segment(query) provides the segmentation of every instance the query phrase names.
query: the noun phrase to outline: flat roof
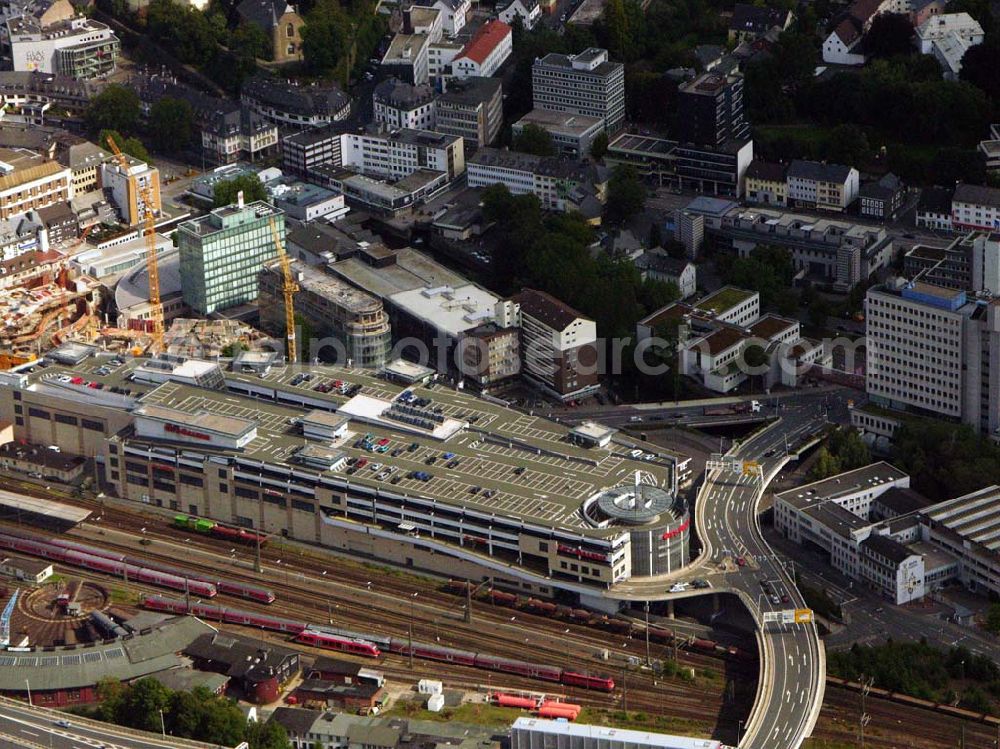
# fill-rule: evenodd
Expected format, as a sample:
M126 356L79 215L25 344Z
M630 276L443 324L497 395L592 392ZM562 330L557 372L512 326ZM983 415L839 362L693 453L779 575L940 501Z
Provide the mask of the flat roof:
M696 309L705 310L716 309L716 315L720 315L734 307L750 299L756 292L751 291L727 285L695 303Z
M566 112L559 112L540 109L533 109L515 123L514 127L531 125L535 125L549 131L574 136L581 136L597 128L603 127L604 119Z
M406 290L388 297L393 304L426 323L455 337L486 322L493 322L495 305L500 301L499 297L484 289L473 284L465 284L457 287L445 286Z
M5 515L12 513L28 513L49 519L53 519L76 524L83 522L92 514L90 510L34 497L27 496L4 490L0 490L0 507Z
M521 717L516 719L512 726L512 730L530 731L557 736L565 736L571 739L592 740L599 745L622 746L633 744L664 749L724 749L724 745L717 740L685 737L642 731L535 718Z
M370 293L383 299L398 292L421 288L446 286L459 287L469 283L465 278L452 271L429 256L410 248L404 248L395 253L395 262L383 267L374 267L357 258L350 258L330 264L329 269L355 286L366 290Z
M130 387L141 409L167 409L172 419L181 413L187 426L201 413L220 419L256 424L256 436L239 450L189 443L175 449L189 455L221 455L256 466L263 462L319 481L415 497L592 538L612 538L623 532L619 527L595 528L581 514L582 503L610 487L633 484L636 470L660 487L672 486L673 460L684 460L671 451L643 446L661 457L658 461L637 461L628 455L629 445L613 442L605 447L584 447L567 440L572 427L512 409L464 390L456 390L432 382L425 385L398 385L369 370L321 365L310 365L311 380L290 384L302 367L277 365L262 375L224 372L226 389L213 389L175 380L151 387L130 381L131 374L144 360L131 360L107 376L95 373L105 359L95 356L72 368L55 365L26 375L29 388L65 373L104 383L106 389L45 387L46 398L63 397L66 409L78 407L80 401L95 402L111 387ZM345 455L397 468L395 485L367 467L347 477L343 468L313 471L296 458L305 441L298 420L314 408L349 416L347 433L340 440L321 442L325 447L341 450ZM448 421L468 424L444 440L386 419L379 423L363 420L367 412L349 413L348 398L335 390L323 394L314 388L334 379L360 387L358 408L374 400L387 402L406 390L431 402L425 407ZM388 441L388 453L374 453L353 444L368 431ZM129 444L173 448L171 441L125 434L118 438ZM426 482L407 477L410 471L426 471L432 478ZM396 457L390 453L403 447Z
M908 479L908 475L885 461L881 461L857 469L839 474L828 478L775 494L775 499L791 504L799 509L861 491L904 479Z
M994 485L966 495L937 504L922 511L923 515L933 520L935 524L943 526L964 539L980 544L992 552L1000 551L1000 487Z
M201 410L193 412L145 403L134 412L138 416L171 423L181 423L190 428L208 431L229 436L241 436L254 427L254 420L222 415L205 410Z

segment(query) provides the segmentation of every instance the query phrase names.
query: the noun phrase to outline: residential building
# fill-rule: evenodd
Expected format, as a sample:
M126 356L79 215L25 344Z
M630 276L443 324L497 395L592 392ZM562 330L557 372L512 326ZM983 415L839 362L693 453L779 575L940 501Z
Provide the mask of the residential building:
M281 64L301 60L303 56L301 30L304 23L295 6L284 0L243 0L236 7L237 16L241 23L253 24L262 30L269 40L274 62Z
M675 284L680 292L680 298L684 299L693 295L697 288L697 269L693 263L685 259L672 258L663 248L654 248L645 252L635 260L635 265L643 279L650 279Z
M453 37L461 32L465 26L471 11L471 0L415 0L414 4L434 8L440 12L442 17L442 26L446 34Z
M807 207L826 210L843 211L858 198L860 177L858 170L852 167L802 160L793 160L787 168L788 198L790 205Z
M512 51L512 28L501 20L490 20L480 27L463 49L451 62L452 75L459 78L493 76L510 55Z
M435 130L435 92L428 84L414 85L392 77L380 81L372 93L374 121L393 129L402 128L425 130Z
M909 7L909 18L914 29L919 28L927 19L945 12L947 3L943 0L910 0L907 4Z
M955 187L942 187L934 186L922 189L919 197L915 215L915 225L919 228L926 228L931 230L948 232L952 231L952 202L955 192Z
M531 126L537 127L549 133L554 147L560 156L582 159L589 157L592 144L598 135L605 132L604 121L598 118L570 113L557 112L546 110L534 109L512 125L512 135L516 137L521 134L526 127Z
M181 223L177 229L177 244L180 255L180 274L183 281L183 297L186 304L203 316L234 306L255 303L258 297L260 268L266 262L277 257L271 226L272 219L283 244L285 230L284 213L263 201L244 204L241 198L238 203L213 210L207 215Z
M993 231L1000 229L1000 189L996 188L960 183L955 188L951 203L951 228L956 231L982 230Z
M970 233L953 240L948 247L943 248L915 245L905 254L903 269L905 278L918 278L931 284L976 293L995 295L1000 287L1000 236L990 233Z
M534 289L525 289L511 298L510 321L520 328L523 372L526 379L550 394L564 401L581 397L598 388L598 360L596 323L549 294Z
M427 67L429 76L438 81L443 81L452 77L452 64L458 55L463 51L465 44L458 39L443 39L429 44L427 48Z
M386 74L397 78L413 85L422 85L428 83L430 74L429 50L431 43L429 38L426 34L397 33L393 38L380 63Z
M781 163L767 162L755 159L749 166L745 174L745 197L748 203L785 207L788 203L787 165Z
M875 16L883 12L908 12L908 3L904 2L902 8L897 0L855 0L845 12L835 17L829 34L824 41L822 54L823 62L830 64L851 66L864 64L867 58L861 44L863 38L869 29Z
M524 30L532 30L542 15L542 10L538 0L509 0L499 11L498 15L501 20L510 25L514 24L516 18Z
M860 216L885 221L894 221L902 208L906 198L906 189L901 180L890 172L882 176L877 182L869 182L861 186L859 191L860 203Z
M703 214L682 209L677 209L674 215L674 222L675 226L674 235L675 241L679 242L684 246L686 257L693 260L698 259L704 239L705 221Z
M738 43L753 41L776 29L780 31L786 30L790 25L794 17L790 10L764 7L743 3L736 3L729 23L728 38L730 43Z
M79 223L76 215L72 210L68 202L51 204L37 210L37 214L44 226L47 234L49 243L56 245L74 240L80 235Z
M702 146L719 147L731 140L746 141L749 135L749 124L744 116L743 85L743 76L708 72L678 87L678 113L675 134L678 141Z
M867 363L865 385L870 400L877 405L965 423L982 434L993 435L1000 427L1000 372L995 364L1000 354L1000 307L990 297L972 297L964 290L933 285L925 282L895 279L893 283L869 289L866 298Z
M317 357L347 366L380 369L387 363L392 345L389 319L381 301L327 272L293 259L290 264L299 290L295 296L295 314L307 320L314 339L335 339L339 346L328 343L322 352L303 352L302 359L310 361ZM280 263L276 260L266 263L260 272L260 292L258 303L262 328L279 338L285 335L285 315L283 291L284 279Z
M563 159L539 157L535 155L491 148L482 148L467 162L467 179L469 187L486 187L496 184L503 184L514 194L533 193L538 197L544 209L563 212L573 210L586 213L596 208L598 212L605 199L609 172L606 168L593 164L571 162Z
M82 115L90 101L99 92L101 84L85 80L78 80L63 74L47 74L40 71L22 71L6 70L0 72L0 104L5 107L2 122L18 122L28 125L41 126L52 112L62 110L72 115ZM53 140L64 140L66 131L53 131ZM33 132L38 133L37 128L32 128ZM15 144L2 143L7 146ZM24 144L31 147L35 144Z
M496 78L473 77L461 79L453 78L443 80L444 90L437 98L435 108L436 125L432 129L438 132L463 138L465 150L470 153L482 146L492 145L497 139L503 124L503 97L501 80Z
M535 109L572 113L602 119L608 132L615 133L625 124L625 109L624 65L609 61L607 49L589 48L576 55L550 53L534 61L532 69L532 85L533 105Z
M351 111L351 100L334 81L301 85L282 80L257 76L244 80L241 91L241 101L257 114L278 126L299 129L311 128L346 119Z
M129 227L138 226L144 219L148 210L155 216L160 215L161 205L159 172L157 168L127 156L129 165L125 171L117 161L104 161L101 166L101 180L103 188L109 192L111 201L117 210L123 224ZM151 203L144 202L144 194L149 196Z
M932 54L942 67L944 78L948 80L957 80L961 70L962 60L968 49L982 43L985 35L982 26L966 12L936 14L926 19L916 30L915 43L922 54Z
M24 15L11 17L6 20L5 54L11 61L13 70L60 75L79 80L88 80L113 74L120 49L120 41L107 25L84 16L76 16L69 0L56 0L51 3L43 3Z
M72 197L71 170L59 164L26 150L0 149L0 219L12 218L31 210L66 201Z
M56 158L58 162L71 171L71 195L75 196L100 189L100 166L107 161L112 158L112 154L87 140L81 143L69 144L62 148L57 149Z

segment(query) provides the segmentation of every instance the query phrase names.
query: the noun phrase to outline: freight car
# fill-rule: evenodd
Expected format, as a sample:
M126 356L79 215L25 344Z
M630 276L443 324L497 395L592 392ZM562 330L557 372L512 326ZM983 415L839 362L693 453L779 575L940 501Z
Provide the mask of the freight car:
M602 676L590 676L548 665L537 664L485 654L445 647L436 644L411 641L407 638L372 635L320 625L316 625L207 604L193 603L189 606L185 601L150 595L144 599L144 606L151 609L179 614L189 613L202 618L292 634L295 640L304 644L378 658L384 652L412 656L433 660L475 667L608 692L614 689L614 679Z
M184 515L175 515L172 523L175 527L184 529L226 540L235 543L264 546L267 542L267 535L249 529L229 526L216 521Z
M261 587L217 578L131 557L63 539L53 538L48 541L54 546L112 560L125 562L190 580L214 584L218 592L269 604L276 599L271 591Z
M996 726L1000 726L1000 719L985 713L970 710L946 703L936 702L919 698L882 688L862 684L828 674L826 678L827 682L858 692L865 690L872 696L881 698L902 704L930 710L966 720L971 720Z
M78 551L54 546L46 540L0 534L0 547L33 555L72 566L80 567L160 587L189 592L202 597L215 597L217 590L213 584L201 581L188 579L142 566Z

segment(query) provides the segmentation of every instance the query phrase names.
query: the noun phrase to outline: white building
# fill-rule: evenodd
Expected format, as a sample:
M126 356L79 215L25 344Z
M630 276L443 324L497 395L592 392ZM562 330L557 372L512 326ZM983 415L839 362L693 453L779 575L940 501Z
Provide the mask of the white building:
M512 53L512 28L502 21L492 20L483 25L476 33L461 52L452 60L452 75L461 78L475 76L488 77L493 75Z
M600 118L604 121L606 129L611 133L619 131L625 122L625 103L624 64L609 61L607 49L589 48L576 55L550 53L535 61L532 68L532 91L534 108L554 111L565 112Z
M585 158L589 157L592 144L598 135L604 131L604 121L599 118L576 114L537 109L533 109L512 125L512 136L517 137L530 125L540 128L549 133L554 147L560 155L576 158Z
M547 720L531 717L516 718L511 728L511 749L727 749L720 741L659 734L642 731L574 723L561 720Z
M860 176L858 170L852 167L804 160L794 160L789 164L787 172L787 191L788 201L794 205L841 211L843 211L857 199L860 187Z
M981 230L992 231L1000 230L1000 189L962 183L956 186L952 200L952 213L951 217L952 229L956 231Z
M429 79L429 54L430 40L428 36L422 34L402 33L397 33L394 37L381 61L381 65L387 68L397 77L415 85L426 84Z
M450 36L455 36L464 28L471 10L471 0L417 0L416 5L433 8L440 11L442 19L442 29Z
M380 82L372 92L374 121L383 124L390 128L404 128L420 130L435 130L435 91L427 84L413 85L395 78L389 78Z
M73 17L46 24L33 14L8 19L6 23L6 41L14 70L58 74L81 80L87 80L114 73L121 42L107 25L86 17Z
M117 210L122 222L131 227L136 226L144 219L147 209L142 196L142 189L148 189L153 202L148 207L155 216L160 213L160 186L158 169L140 161L129 158L129 169L125 173L117 161L108 161L101 164L102 186L110 192L111 200Z
M933 54L942 67L945 79L957 80L961 69L962 59L969 48L982 43L984 39L984 31L980 24L966 12L933 15L925 20L916 30L915 43L922 54Z
M346 133L341 136L340 161L338 165L359 172L364 175L390 179L402 179L419 170L430 170L445 173L450 181L465 172L464 142L462 138L428 131L405 129L388 131L372 128L359 133Z
M542 13L541 7L538 0L510 0L505 7L500 10L498 16L501 20L510 25L515 24L515 19L519 18L523 28L527 30L531 30L541 17Z

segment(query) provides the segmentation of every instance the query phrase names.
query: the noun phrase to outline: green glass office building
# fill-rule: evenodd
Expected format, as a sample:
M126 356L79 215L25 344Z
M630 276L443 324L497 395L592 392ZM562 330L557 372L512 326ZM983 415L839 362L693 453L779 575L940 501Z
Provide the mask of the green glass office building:
M277 256L269 221L274 218L282 244L285 239L284 212L261 200L244 205L236 204L217 209L204 216L184 222L178 226L177 232L183 297L186 304L203 315L238 305L256 303L259 290L259 275L263 265Z

